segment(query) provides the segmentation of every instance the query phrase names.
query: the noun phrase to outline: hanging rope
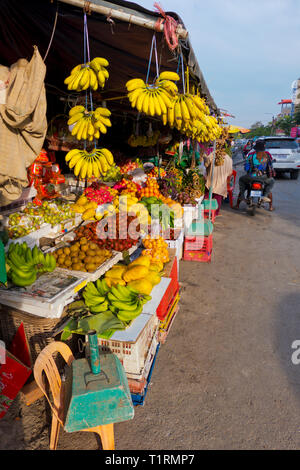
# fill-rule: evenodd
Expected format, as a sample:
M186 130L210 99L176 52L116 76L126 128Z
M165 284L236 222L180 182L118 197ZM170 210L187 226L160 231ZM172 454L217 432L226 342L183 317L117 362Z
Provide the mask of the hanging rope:
M158 59L157 50L156 37L154 33L152 40L151 48L150 53L148 65L148 67L146 79L146 84L148 84L149 77L152 59L153 51L153 49L155 54L156 68L156 76L154 80L153 81L159 76L159 70Z
M58 15L58 3L57 6L55 17L54 24L52 31L51 37L50 40L47 50L43 59L44 63L46 59L48 54L51 47L55 32L56 28L57 21Z
M163 18L158 19L155 25L155 30L160 31L161 24L163 24L163 30L166 41L170 50L175 50L178 46L178 37L176 32L178 25L177 21L172 17L166 14L160 5L155 1L154 6Z

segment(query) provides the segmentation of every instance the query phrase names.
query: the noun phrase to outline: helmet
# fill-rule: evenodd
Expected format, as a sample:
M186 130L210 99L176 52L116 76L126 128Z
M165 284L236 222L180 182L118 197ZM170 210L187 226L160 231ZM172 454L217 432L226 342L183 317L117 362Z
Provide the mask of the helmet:
M264 151L265 149L265 140L261 139L257 139L254 144L254 149L258 151Z

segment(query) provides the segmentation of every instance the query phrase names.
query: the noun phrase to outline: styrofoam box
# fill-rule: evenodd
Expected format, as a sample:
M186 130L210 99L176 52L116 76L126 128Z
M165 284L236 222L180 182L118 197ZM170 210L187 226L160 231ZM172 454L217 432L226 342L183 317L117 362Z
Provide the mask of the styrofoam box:
M33 297L21 291L15 290L8 291L2 290L0 292L0 303L43 318L60 318L63 312L64 307L73 301L76 296L78 291L82 289L87 284L87 280L81 275L77 277L73 272L72 275L76 280L51 299L46 299L37 295ZM56 268L55 272L60 273L63 277L66 273L61 268ZM53 273L46 273L41 276L45 281L47 285L47 275Z
M157 341L159 321L156 315L151 316L141 313L126 330L120 330L114 333L112 337L109 339L98 338L98 343L101 351L104 352L109 351L115 354L121 362L128 377L137 380L143 378L145 371L145 366L149 361L149 357L151 356L154 342Z

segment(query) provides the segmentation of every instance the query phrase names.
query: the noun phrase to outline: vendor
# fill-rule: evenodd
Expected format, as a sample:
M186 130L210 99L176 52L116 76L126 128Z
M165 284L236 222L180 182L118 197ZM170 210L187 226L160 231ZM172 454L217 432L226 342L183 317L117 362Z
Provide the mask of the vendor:
M233 170L232 163L232 159L225 150L221 150L221 151L215 161L214 169L212 168L213 158L213 152L204 155L204 162L206 169L207 176L206 181L205 199L209 199L209 191L211 186L212 180L212 169L213 171L213 178L212 197L217 200L218 206L216 213L218 216L220 210L223 198L227 198L227 178L231 175Z

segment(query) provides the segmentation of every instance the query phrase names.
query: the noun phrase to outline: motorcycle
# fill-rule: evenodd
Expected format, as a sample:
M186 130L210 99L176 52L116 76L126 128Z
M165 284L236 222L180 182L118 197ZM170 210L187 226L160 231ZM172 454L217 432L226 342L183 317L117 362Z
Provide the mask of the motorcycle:
M264 204L264 203L262 199L263 195L264 183L260 181L252 181L249 185L247 191L246 202L248 206L248 213L252 216L256 215L255 214L256 208L261 208Z

